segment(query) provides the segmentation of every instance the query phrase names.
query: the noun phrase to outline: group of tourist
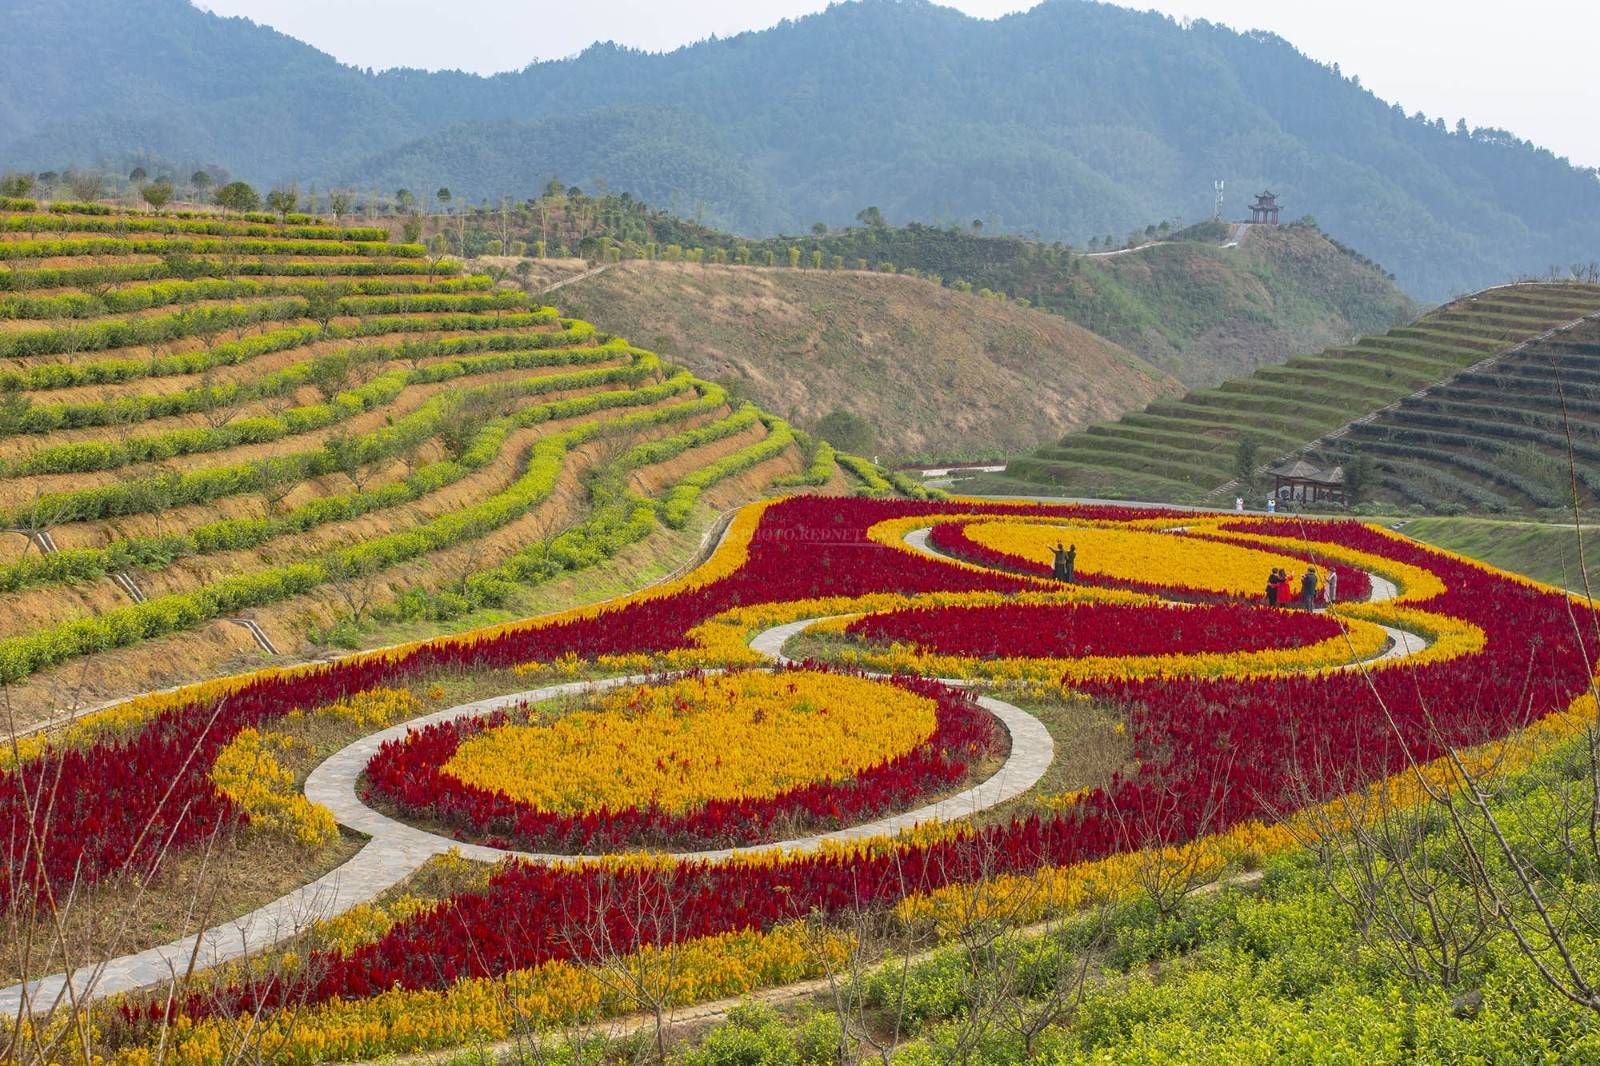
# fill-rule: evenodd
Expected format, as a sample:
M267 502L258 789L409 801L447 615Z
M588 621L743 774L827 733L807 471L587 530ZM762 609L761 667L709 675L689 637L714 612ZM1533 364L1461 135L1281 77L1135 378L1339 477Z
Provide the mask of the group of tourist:
M1052 574L1054 579L1071 583L1075 583L1075 571L1076 549L1075 544L1065 549L1059 541L1055 548Z
M1284 568L1274 568L1266 585L1266 599L1269 606L1289 607L1297 605L1308 611L1314 610L1318 600L1318 579L1315 567L1309 566L1299 581L1298 597L1295 591L1295 581ZM1064 547L1059 541L1054 550L1052 573L1054 579L1070 583L1075 582L1076 546ZM1323 604L1332 606L1337 595L1337 573L1330 568L1323 592Z
M1301 607L1308 611L1314 610L1317 601L1318 581L1315 568L1309 566L1299 581L1299 595L1295 595L1294 580L1284 568L1274 568L1266 585L1266 599L1269 606L1289 607L1295 605L1297 598ZM1324 603L1330 605L1336 600L1337 574L1330 569L1325 588Z

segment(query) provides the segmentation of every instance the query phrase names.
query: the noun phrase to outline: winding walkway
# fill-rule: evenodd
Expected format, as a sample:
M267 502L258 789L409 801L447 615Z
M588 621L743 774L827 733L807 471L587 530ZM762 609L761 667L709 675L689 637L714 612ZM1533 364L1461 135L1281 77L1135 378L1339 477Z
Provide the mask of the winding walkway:
M338 916L394 887L434 857L452 850L487 864L513 858L542 863L568 862L594 857L512 851L465 843L402 823L364 804L358 793L358 780L382 744L429 725L487 714L505 708L647 682L649 674L624 677L566 683L467 703L426 715L363 737L320 764L307 779L304 792L311 801L329 808L341 826L368 836L369 841L354 857L324 876L240 918L160 946L81 968L72 974L73 993L80 998L98 998L177 982L181 977L270 948L321 921ZM1025 793L1041 779L1053 759L1053 742L1044 725L1026 711L1000 700L982 696L977 701L1003 724L1012 738L1008 759L994 774L972 788L931 805L830 832L760 845L669 854L676 858L719 863L766 851L805 852L838 843L891 834L929 822L961 819ZM33 1013L45 1012L68 996L67 975L61 974L0 990L0 1015L13 1017L26 1006ZM751 645L759 650L777 647L816 618L759 633Z
M1389 645L1383 652L1370 658L1342 665L1337 669L1357 669L1377 663L1402 659L1419 653L1429 647L1430 641L1423 635L1396 627L1374 622L1389 638ZM906 544L923 554L944 561L961 561L934 548L930 540L932 526L915 529L905 534L903 539ZM1367 602L1384 602L1396 598L1399 589L1393 582L1368 571L1370 590ZM964 682L946 679L946 683L960 684ZM821 619L812 619L805 624L812 624Z

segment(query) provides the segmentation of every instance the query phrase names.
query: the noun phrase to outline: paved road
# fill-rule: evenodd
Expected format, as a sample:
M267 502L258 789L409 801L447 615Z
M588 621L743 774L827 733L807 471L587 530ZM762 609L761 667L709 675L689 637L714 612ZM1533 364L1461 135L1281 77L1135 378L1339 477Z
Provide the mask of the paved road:
M547 295L569 285L597 275L609 269L612 264L602 264L580 273L558 281L539 291L540 296Z

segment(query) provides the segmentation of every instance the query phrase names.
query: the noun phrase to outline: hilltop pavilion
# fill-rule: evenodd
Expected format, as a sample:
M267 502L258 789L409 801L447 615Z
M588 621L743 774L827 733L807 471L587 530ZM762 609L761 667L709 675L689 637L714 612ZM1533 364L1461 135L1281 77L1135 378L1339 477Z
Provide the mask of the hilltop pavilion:
M1257 195L1256 202L1250 207L1252 224L1279 225L1280 206L1277 202L1276 195L1270 191L1263 191Z

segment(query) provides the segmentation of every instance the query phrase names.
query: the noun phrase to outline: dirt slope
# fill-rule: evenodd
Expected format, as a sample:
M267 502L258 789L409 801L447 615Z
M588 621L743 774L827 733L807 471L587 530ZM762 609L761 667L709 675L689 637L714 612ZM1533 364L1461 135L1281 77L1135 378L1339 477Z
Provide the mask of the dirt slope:
M1182 390L1173 378L1121 347L1055 315L944 288L919 279L869 273L784 270L630 261L558 290L550 298L569 313L655 349L699 375L721 381L805 428L836 409L854 413L872 425L882 458L997 455L1028 449L1072 430Z

